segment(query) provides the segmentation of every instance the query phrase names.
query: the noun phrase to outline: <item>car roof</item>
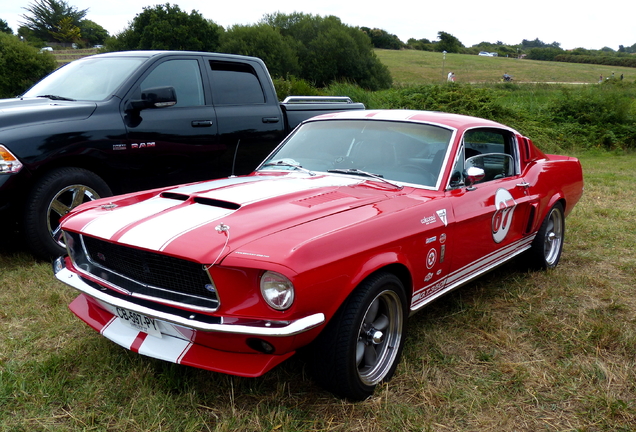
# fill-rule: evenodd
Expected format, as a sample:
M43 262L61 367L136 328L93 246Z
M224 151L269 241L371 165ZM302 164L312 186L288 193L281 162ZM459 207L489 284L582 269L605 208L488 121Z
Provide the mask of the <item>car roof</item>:
M251 57L247 56L221 53L200 52L194 51L181 51L159 50L139 50L135 51L119 51L97 54L84 58L111 57L135 57L150 58L168 56L193 55L212 56L216 58L222 58L246 60L252 60L261 62L261 60L255 57Z
M489 120L471 116L433 111L403 110L358 110L354 111L344 111L328 114L321 115L313 118L310 120L325 120L336 119L343 120L354 119L402 121L418 123L426 123L447 126L456 129L466 129L476 127L481 127L502 128L517 133L515 130L500 123Z

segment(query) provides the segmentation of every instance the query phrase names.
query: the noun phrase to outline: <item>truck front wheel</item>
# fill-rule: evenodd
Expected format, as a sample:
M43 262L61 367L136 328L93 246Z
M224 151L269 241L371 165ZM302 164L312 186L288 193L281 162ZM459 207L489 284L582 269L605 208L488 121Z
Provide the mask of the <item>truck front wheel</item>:
M40 258L48 259L64 254L64 244L55 240L60 227L60 219L78 205L103 197L112 195L111 189L99 176L85 169L72 167L54 169L38 180L27 197L23 227L25 237L27 244L33 253Z

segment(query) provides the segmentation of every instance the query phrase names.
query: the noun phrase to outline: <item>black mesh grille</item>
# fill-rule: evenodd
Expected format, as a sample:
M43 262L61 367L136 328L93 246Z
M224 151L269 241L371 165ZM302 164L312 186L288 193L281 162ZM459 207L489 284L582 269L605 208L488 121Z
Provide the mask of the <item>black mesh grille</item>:
M90 237L83 236L83 241L90 260L102 268L135 281L122 287L131 291L182 303L197 303L197 301L184 299L183 294L217 301L216 293L205 288L212 282L201 264L181 259L111 243Z

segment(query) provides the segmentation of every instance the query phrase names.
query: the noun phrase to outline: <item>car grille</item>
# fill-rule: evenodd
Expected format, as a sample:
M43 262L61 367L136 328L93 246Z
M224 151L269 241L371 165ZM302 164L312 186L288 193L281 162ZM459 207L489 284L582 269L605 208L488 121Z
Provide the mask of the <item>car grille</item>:
M92 263L89 272L99 277L117 285L135 295L158 298L173 303L184 304L207 309L216 309L218 305L218 299L210 278L203 265L201 264L169 256L111 243L91 237L82 236L82 238L88 261Z

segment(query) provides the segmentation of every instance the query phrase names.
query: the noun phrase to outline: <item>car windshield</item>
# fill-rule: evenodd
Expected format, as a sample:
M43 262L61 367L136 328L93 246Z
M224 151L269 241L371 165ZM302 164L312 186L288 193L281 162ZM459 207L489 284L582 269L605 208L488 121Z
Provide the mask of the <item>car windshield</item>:
M441 169L454 131L435 125L390 121L362 120L333 120L310 122L303 125L294 132L278 150L260 166L259 171L282 170L302 170L314 172L328 172L363 176L371 178L375 176L387 180L431 187L438 186Z
M57 70L45 78L25 93L22 97L47 97L59 100L73 100L100 101L108 98L119 88L124 81L145 59L134 57L98 57L94 58L88 58L72 62Z

